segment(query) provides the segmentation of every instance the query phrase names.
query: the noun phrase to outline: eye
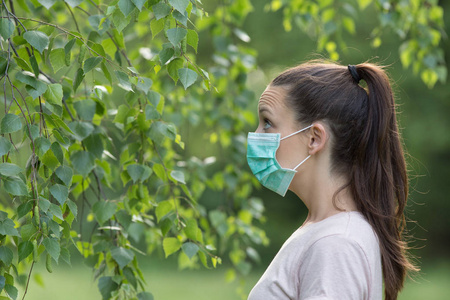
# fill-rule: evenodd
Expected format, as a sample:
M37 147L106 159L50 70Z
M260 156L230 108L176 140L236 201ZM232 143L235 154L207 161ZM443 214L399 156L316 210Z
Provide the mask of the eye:
M263 129L266 130L270 128L271 126L272 128L272 124L271 123L268 119L264 119L264 125Z

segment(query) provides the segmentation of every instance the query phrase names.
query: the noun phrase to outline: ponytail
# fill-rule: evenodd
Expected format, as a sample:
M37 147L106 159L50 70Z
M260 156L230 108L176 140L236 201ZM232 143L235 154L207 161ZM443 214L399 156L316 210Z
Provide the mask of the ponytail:
M408 271L419 271L408 259L406 252L408 248L403 236L405 221L404 212L408 195L408 180L402 145L397 125L394 97L388 78L382 67L367 63L346 67L333 64L313 61L287 70L274 79L270 85L288 87L287 101L297 114L297 120L302 124L310 124L317 120L321 120L327 123L332 132L331 157L331 172L346 176L348 183L338 191L348 188L352 194L358 209L366 218L378 236L381 254L386 300L395 300L404 283L405 277ZM368 88L363 88L358 82L364 79Z
M350 188L356 199L369 199L373 201L357 201L358 208L364 215L377 233L380 242L383 270L383 275L385 283L385 300L397 299L398 292L402 289L407 271L415 271L419 270L408 260L406 254L407 246L402 236L403 231L406 224L404 214L408 193L408 181L405 161L397 124L394 99L388 78L382 68L371 64L361 64L356 66L357 74L367 83L368 95L368 111L367 120L356 151L356 157L351 173Z

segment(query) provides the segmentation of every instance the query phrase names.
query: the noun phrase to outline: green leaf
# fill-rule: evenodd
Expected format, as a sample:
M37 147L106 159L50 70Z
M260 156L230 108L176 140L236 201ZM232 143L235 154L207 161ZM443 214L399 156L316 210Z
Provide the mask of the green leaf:
M134 4L139 10L140 11L141 11L143 6L147 1L148 0L132 0L132 1Z
M74 170L78 173L85 177L90 173L95 166L95 158L93 154L89 152L83 151L79 151L77 152L71 156L71 160L73 167Z
M183 69L179 69L178 72L179 78L184 87L185 90L195 82L197 78L197 73L194 71L188 68L181 68Z
M76 121L69 123L69 127L73 133L74 138L79 141L82 141L94 131L94 128L92 124L88 122Z
M84 141L84 143L88 151L95 155L96 158L101 159L103 154L104 149L103 142L102 138L100 134L95 134L88 136Z
M148 292L141 292L136 296L138 296L138 300L154 300L154 298L152 294Z
M154 91L149 91L148 95L147 93L147 98L151 104L155 107L156 107L157 111L162 115L164 107L164 99L162 99L160 94Z
M182 171L174 170L170 172L170 174L172 178L179 182L183 184L186 184L185 179L184 173Z
M172 15L177 21L185 26L187 26L188 15L186 11L185 10L184 14L183 14L176 10L175 9L172 13Z
M70 257L70 253L68 249L66 248L61 248L60 255L61 258L69 265L71 265Z
M15 224L11 219L7 218L3 219L5 220L0 221L0 234L3 235L15 236L19 236L19 234L16 228L15 229Z
M15 60L18 66L24 70L31 72L32 72L32 69L31 68L25 60L19 57L14 57Z
M169 3L177 10L181 13L184 14L188 5L189 5L189 0L169 0Z
M69 192L67 187L63 185L59 184L54 184L49 190L50 192L53 196L59 203L61 205L63 205L68 197Z
M63 216L62 211L59 205L58 205L51 203L49 207L49 210L53 215L61 220L63 220Z
M161 117L159 113L155 107L151 104L147 104L145 107L145 112L146 120L149 120L160 119Z
M51 146L51 142L46 138L42 136L40 136L35 139L34 143L38 156L42 156L49 150Z
M163 250L164 248L165 256L166 258L172 254L176 252L180 249L181 245L181 242L176 238L170 237L168 238L164 238L163 243Z
M36 227L33 224L29 223L31 224L26 224L21 227L20 230L20 234L23 241L25 241L30 240L30 239L37 231Z
M61 84L60 84L54 83L56 84L49 84L45 93L44 92L44 97L49 101L52 103L60 105L62 105L63 91Z
M18 295L18 291L16 287L12 285L8 284L5 284L5 288L4 288L8 295L10 297L14 300L16 300L16 299Z
M174 223L169 219L171 218L165 218L159 223L160 225L161 232L164 237L165 237L172 227Z
M117 206L115 203L111 202L102 201L98 201L92 206L92 210L99 224L101 225L108 220L113 216L116 210Z
M192 259L192 257L198 252L199 248L195 243L189 242L187 242L183 244L182 247L183 252L190 258L188 259Z
M1 136L0 137L0 156L2 156L8 153L10 150L12 146L11 142L6 139L5 137Z
M53 6L56 1L57 0L39 0L37 1L47 9L49 9Z
M1 126L0 131L1 134L13 133L21 129L22 127L22 121L21 123L20 117L14 114L9 114L8 112L3 118L0 125Z
M69 199L67 199L67 205L74 216L76 217L78 212L78 208L76 204L76 203Z
M159 20L166 17L166 16L170 14L171 10L171 7L163 2L162 1L157 4L153 5L152 7L156 20ZM164 24L165 20L163 20L162 23L162 27L164 27ZM155 35L157 35L152 33L154 37Z
M19 205L17 209L17 218L19 219L21 218L30 212L32 212L31 211L33 207L32 201L28 201ZM24 226L20 227L23 228L23 227ZM29 223L28 225L30 225Z
M34 87L27 85L25 88L29 95L32 96L33 99L35 99L42 95L47 89L47 85L42 82L38 81L36 83L36 87Z
M152 169L147 166L137 164L127 165L127 171L133 181L133 183L136 183L139 179L140 181L144 181L153 173Z
M64 154L59 143L57 142L53 142L51 146L51 149L55 157L56 157L60 164L63 164L64 162ZM52 169L54 169L53 167Z
M42 197L40 197L39 200L39 207L41 211L46 212L49 208L51 203L46 199Z
M150 23L150 27L152 34L152 38L153 38L160 32L164 29L165 21L165 19L155 19L157 18L153 19L152 20Z
M175 83L177 82L179 77L178 74L178 70L182 68L184 63L183 59L179 58L175 58L177 59L173 59L167 66L167 70L172 79L173 79Z
M113 281L112 277L106 276L102 277L101 277L98 282L98 287L102 296L102 299L105 300L109 300L111 297L112 292L116 290L118 288L118 284L117 283Z
M165 65L169 59L170 60L172 58L175 52L173 48L165 48L160 51L159 56L161 64L161 65Z
M110 83L112 86L112 78L110 73L105 63L103 61L101 64L101 69L103 73L103 74L105 77Z
M96 106L97 106L96 102L88 98L88 99L83 100L74 102L73 104L76 111L80 119L87 121L92 121L96 111ZM86 123L89 124L91 123Z
M161 201L160 203L159 201L157 208L156 206L155 213L158 221L159 223L162 219L164 217L173 210L173 205L171 201Z
M61 128L62 128L68 132L72 134L74 134L74 132L68 127L64 121L62 121L60 117L54 114L53 114L50 116L53 121Z
M53 49L50 53L50 61L52 66L55 73L59 70L66 65L65 62L65 51L63 48L59 48L57 49Z
M20 243L18 247L18 262L19 262L26 258L32 253L34 248L32 242L28 241L24 241Z
M2 18L0 24L0 35L2 36L5 41L13 34L15 27L14 23L10 20L7 18Z
M77 39L75 38L71 39L73 40L68 41L64 47L65 55L65 64L66 66L70 66L71 52L72 49Z
M122 32L122 31L129 23L131 19L130 16L126 17L121 11L122 10L115 10L112 16L114 26L117 28L118 32Z
M41 157L41 161L44 165L52 170L52 171L58 166L59 162L55 155L54 155L53 151L48 151L42 156ZM56 142L55 142L56 144L58 143Z
M167 32L168 39L174 47L178 46L178 45L181 41L187 34L187 30L183 28L178 27L176 28L168 29Z
M9 193L16 196L24 196L28 194L28 190L26 185L25 184L20 178L15 176L13 176L9 177L3 178L3 182L5 190Z
M168 125L160 121L155 121L157 122L153 122L147 134L149 138L157 144L160 145L163 141L165 137L170 137L168 138L175 139L175 135L169 130Z
M116 261L120 268L121 269L122 269L132 261L134 257L134 254L132 250L120 247L114 248L116 249L111 250L111 255L115 261Z
M63 0L67 3L73 8L77 6L83 2L85 0Z
M121 71L115 71L116 77L118 78L119 82L119 87L120 87L127 91L131 91L134 92L131 85L129 78L127 74Z
M0 163L0 174L4 175L5 176L13 176L18 174L24 170L20 167L14 164L10 163Z
M60 254L60 245L58 240L54 238L46 237L42 242L45 247L45 248L47 251L56 262L58 262Z
M149 78L143 77L139 77L137 83L137 88L146 94L147 94L153 83L153 81Z
M124 16L128 16L133 10L135 7L134 3L130 0L119 0L118 7L119 5L119 8L124 15Z
M13 258L13 254L12 250L5 246L0 246L0 261L1 261L7 266L9 266L12 262Z
M39 72L39 67L35 56L33 55L28 59L30 59L30 63L32 67L32 69L36 78L39 76L40 70Z
M195 219L188 219L186 225L186 226L184 229L184 231L187 237L192 240L198 240L198 232L199 230L198 225Z
M31 31L29 30L23 34L23 36L28 43L41 53L42 53L44 49L48 46L49 42L49 37L44 33L40 31Z
M63 181L66 186L70 187L70 186L72 183L73 172L72 169L67 166L59 166L55 171L56 176L59 176L57 177Z
M75 93L77 89L83 80L85 76L84 72L82 68L78 68L78 69L75 76L75 80L73 82L73 89Z
M87 59L86 59L84 63L84 72L85 74L92 70L93 69L100 63L102 62L103 58L101 57L91 57Z
M130 284L136 289L137 289L137 284L136 275L135 277L134 273L130 267L125 267L123 270L123 274L129 283Z
M195 51L197 53L198 44L199 36L198 38L198 33L194 30L188 29L187 36L187 44L191 46Z
M6 281L6 278L5 277L0 275L0 291L2 291L4 289ZM4 297L7 299L9 298Z

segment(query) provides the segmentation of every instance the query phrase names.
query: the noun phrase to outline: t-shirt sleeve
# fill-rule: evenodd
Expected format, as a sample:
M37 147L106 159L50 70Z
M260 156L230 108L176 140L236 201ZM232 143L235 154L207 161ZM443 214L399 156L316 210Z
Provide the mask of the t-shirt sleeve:
M306 252L301 264L299 272L299 299L304 300L354 299L359 300L368 298L370 286L370 267L366 256L359 244L353 240L341 235L332 235L320 239L310 246Z

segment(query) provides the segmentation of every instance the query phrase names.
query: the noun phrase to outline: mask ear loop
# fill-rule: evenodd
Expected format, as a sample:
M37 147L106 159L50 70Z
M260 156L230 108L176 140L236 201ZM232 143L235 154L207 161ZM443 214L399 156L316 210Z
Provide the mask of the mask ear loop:
M308 155L305 159L296 166L293 170L295 170L301 165L308 159L312 156L310 155Z
M280 139L280 141L287 138L292 136L296 134L306 130L312 127L314 125L312 124L300 130L290 134ZM308 155L305 159L298 164L293 170L295 170L301 165L308 159L312 156L310 155Z
M310 125L300 130L290 134L280 139L280 141L292 136L296 134L306 130L313 126L313 124Z

